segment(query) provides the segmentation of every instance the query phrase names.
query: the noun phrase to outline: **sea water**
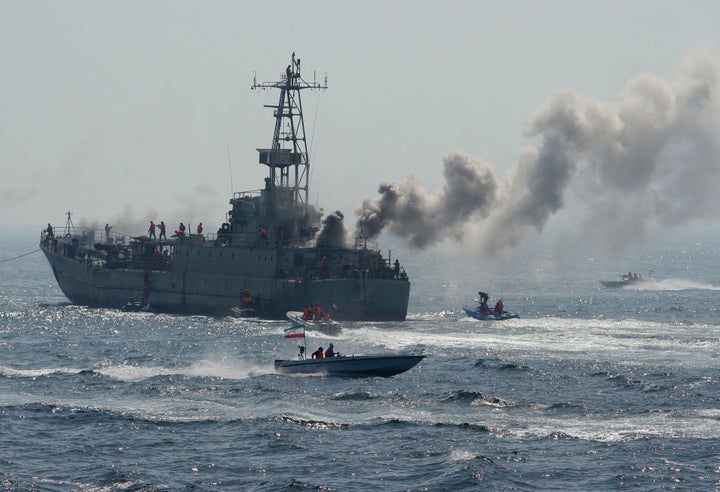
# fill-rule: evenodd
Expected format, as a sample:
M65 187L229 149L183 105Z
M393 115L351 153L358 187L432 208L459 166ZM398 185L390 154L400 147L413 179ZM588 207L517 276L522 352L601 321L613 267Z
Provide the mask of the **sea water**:
M0 263L0 487L4 490L92 491L223 490L595 490L720 490L720 324L717 274L719 247L702 243L676 248L669 246L632 255L588 257L565 263L541 252L509 268L492 270L442 253L404 251L401 260L412 281L408 320L400 323L345 322L342 333L334 338L308 332L308 347L333 343L341 353L424 353L428 357L412 370L391 378L354 379L279 375L273 371L274 358L295 358L298 340L282 338L287 321L137 313L71 306L59 290L41 252ZM498 323L466 318L460 307L477 303L477 290L484 290L522 318ZM627 269L654 268L656 281L631 289L607 289L598 280L617 280ZM36 235L18 235L0 240L0 261L36 250Z

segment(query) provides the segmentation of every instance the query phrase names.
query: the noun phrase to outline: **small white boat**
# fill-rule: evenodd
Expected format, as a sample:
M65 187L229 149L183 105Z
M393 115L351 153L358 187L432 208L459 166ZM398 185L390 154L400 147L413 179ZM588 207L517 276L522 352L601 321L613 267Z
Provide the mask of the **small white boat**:
M297 311L289 311L285 314L287 318L294 323L304 325L308 329L322 333L326 335L333 336L338 335L341 331L341 324L334 320L323 320L325 319L317 320L316 319L308 320L304 319L303 312Z

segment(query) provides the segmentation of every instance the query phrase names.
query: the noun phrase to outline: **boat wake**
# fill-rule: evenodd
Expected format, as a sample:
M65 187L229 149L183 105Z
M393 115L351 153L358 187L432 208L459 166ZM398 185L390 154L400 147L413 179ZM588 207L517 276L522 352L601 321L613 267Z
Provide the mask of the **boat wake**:
M194 378L216 378L232 380L246 379L262 375L274 373L272 366L268 364L260 364L243 361L236 361L224 360L220 362L205 360L200 360L188 366L176 367L148 366L139 366L121 363L104 364L94 371L107 377L126 382L137 382L161 376L172 376L176 375Z
M720 286L694 281L687 279L671 278L638 284L625 287L626 289L637 290L660 291L673 291L696 290L701 290L720 291Z
M142 366L120 362L102 361L90 369L78 368L56 367L29 369L18 369L6 366L0 365L0 376L11 378L39 378L60 375L79 375L87 373L97 374L120 381L132 383L148 380L156 377L171 376L181 376L193 378L215 378L231 380L241 380L274 373L273 367L269 364L260 364L243 361L228 361L218 362L207 360L200 360L188 366L180 367Z

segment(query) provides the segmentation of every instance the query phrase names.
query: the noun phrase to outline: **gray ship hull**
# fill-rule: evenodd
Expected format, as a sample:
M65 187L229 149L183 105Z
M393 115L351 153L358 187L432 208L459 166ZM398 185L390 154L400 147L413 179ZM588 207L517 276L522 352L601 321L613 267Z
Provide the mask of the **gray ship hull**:
M260 315L268 318L283 319L287 311L302 311L305 306L319 304L339 320L398 321L406 318L410 282L384 278L367 278L359 271L342 278L292 278L275 275L278 255L276 249L206 248L189 246L185 251L180 247L169 270L149 270L108 268L43 249L60 289L72 303L94 307L121 308L129 298L139 299L145 297L154 311L187 314L230 315L232 308L238 305L244 286L259 297ZM255 260L248 265L250 256Z

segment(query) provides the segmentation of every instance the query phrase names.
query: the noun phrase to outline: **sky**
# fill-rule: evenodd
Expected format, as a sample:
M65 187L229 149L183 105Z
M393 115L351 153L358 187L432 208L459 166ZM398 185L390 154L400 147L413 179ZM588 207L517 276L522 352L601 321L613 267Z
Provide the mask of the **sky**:
M293 52L302 60L303 78L328 79L329 90L302 95L311 151L310 199L329 215L338 210L350 232L360 224L368 235L409 250L441 246L468 257L503 257L538 240L556 244L632 248L671 234L715 234L720 202L716 187L720 181L720 2L711 1L407 1L299 1L253 2L223 1L0 1L0 228L62 226L69 210L75 225L98 226L111 223L117 232L143 234L150 219L170 224L202 222L212 232L224 221L232 192L260 189L267 169L257 162L257 148L270 146L274 121L266 104L276 104L276 92L250 90L253 81L278 81Z

